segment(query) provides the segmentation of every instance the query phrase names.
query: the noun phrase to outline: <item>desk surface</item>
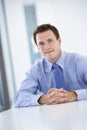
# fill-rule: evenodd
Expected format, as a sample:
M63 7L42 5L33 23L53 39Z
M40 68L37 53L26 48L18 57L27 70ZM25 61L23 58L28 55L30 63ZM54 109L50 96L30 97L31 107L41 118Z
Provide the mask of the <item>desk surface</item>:
M66 103L62 104L54 105L46 105L33 107L21 108L13 108L4 112L0 113L0 130L65 130L87 130L87 99L86 101L82 101Z

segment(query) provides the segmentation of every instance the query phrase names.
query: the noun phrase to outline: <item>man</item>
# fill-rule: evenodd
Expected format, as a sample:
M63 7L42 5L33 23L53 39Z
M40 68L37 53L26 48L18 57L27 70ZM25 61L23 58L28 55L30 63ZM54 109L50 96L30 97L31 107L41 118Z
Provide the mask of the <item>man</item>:
M63 103L67 102L81 100L86 100L87 98L87 58L83 56L78 55L74 53L70 53L62 52L61 47L61 38L59 33L56 27L52 25L48 24L44 24L39 26L35 29L33 36L34 41L43 57L42 59L32 66L26 74L26 76L24 80L21 85L20 89L16 94L14 98L14 103L15 107L25 107L38 105L43 104L50 104L48 105L55 104ZM54 73L54 70L53 65L56 64L61 71L59 75L61 75L61 76L55 76L57 71L57 69ZM58 81L60 83L56 84L56 80L60 80ZM58 71L57 75L59 73ZM59 77L60 77L62 78L60 79ZM63 82L63 86L62 84Z

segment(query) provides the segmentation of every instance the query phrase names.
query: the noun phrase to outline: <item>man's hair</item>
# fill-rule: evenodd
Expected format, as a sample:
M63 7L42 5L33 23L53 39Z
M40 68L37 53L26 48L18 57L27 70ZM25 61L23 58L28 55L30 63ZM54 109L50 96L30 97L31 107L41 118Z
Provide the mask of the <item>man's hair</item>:
M60 35L58 29L54 26L50 24L44 24L37 26L35 30L34 31L33 35L33 39L36 45L37 45L36 36L36 34L47 31L47 30L51 30L54 34L57 39L61 36Z

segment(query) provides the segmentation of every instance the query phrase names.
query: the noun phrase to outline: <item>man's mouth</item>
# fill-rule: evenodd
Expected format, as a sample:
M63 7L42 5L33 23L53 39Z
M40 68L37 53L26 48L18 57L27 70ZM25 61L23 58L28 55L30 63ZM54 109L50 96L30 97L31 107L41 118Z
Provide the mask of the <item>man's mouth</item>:
M49 50L51 51L46 51L45 54L49 54L53 52L53 50Z

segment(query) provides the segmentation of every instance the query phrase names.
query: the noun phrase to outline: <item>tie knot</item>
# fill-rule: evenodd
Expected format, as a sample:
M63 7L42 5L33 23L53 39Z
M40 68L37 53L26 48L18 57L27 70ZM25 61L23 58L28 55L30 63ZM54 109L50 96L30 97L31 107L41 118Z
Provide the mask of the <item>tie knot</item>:
M53 64L52 67L54 69L58 68L59 66L57 64Z

